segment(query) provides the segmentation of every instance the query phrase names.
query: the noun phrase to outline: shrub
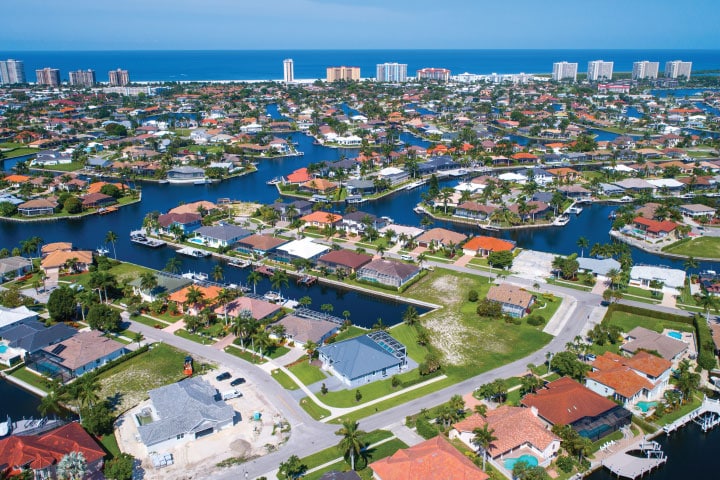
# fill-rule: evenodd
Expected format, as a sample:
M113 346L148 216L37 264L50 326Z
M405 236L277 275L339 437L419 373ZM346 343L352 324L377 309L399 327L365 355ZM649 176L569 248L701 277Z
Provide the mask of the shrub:
M484 299L479 301L476 309L476 313L481 317L498 318L502 315L502 306L497 302L492 301L490 300Z
M478 292L475 290L473 289L468 292L468 300L471 302L477 302L478 300Z
M545 319L540 315L529 315L526 321L528 325L535 326L539 326L544 324L545 323Z
M435 426L431 424L428 420L421 416L416 419L416 425L417 433L424 438L427 439L433 438L439 434L439 432Z
M391 379L391 384L393 388L397 388L401 383L400 378L395 375L393 375Z
M558 456L556 463L559 469L566 473L570 473L574 469L575 463L574 459L568 456Z

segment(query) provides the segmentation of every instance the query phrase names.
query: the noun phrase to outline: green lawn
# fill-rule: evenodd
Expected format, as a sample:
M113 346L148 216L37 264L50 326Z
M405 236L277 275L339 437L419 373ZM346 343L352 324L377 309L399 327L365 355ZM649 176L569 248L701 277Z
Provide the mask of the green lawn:
M327 377L320 368L312 365L305 361L303 361L288 367L295 376L306 385L310 385L319 381L325 380ZM304 356L303 359L307 359L307 356Z
M103 448L111 455L105 460L109 460L120 455L121 452L118 445L117 440L114 433L98 438Z
M307 397L300 400L300 405L310 416L316 420L319 420L326 417L330 416L330 411L323 408L318 405L311 399Z
M637 326L641 326L655 331L659 333L666 329L680 330L690 332L694 332L694 328L692 324L687 324L666 320L662 320L651 317L625 312L615 311L610 314L608 321L612 324L621 328L624 332L628 332Z
M277 369L272 371L272 377L284 388L288 390L296 390L300 388L286 373L279 369Z
M693 238L689 240L682 240L663 248L663 251L679 255L692 256L698 258L709 258L720 259L720 237L712 237L703 236Z
M546 283L560 286L574 289L582 291L591 291L592 287L583 284L578 282L575 282L560 280L553 277L546 278Z
M16 147L11 150L3 151L5 158L13 158L30 154L35 154L40 150L33 148ZM11 147L6 147L10 144L0 144L0 148L13 148Z
M252 355L254 353L243 350L232 345L228 345L224 350L225 352L240 358L250 363L257 364L262 364L267 362L266 360L258 355Z
M25 367L21 367L16 370L10 374L12 376L46 392L49 391L48 384L48 380L44 377L38 375L30 371Z
M290 348L283 346L276 346L268 349L268 351L265 355L273 359L276 359L290 352Z
M72 172L83 168L83 164L80 162L72 162L67 164L49 165L45 170L50 170L68 172Z
M157 324L161 328L165 328L170 324L151 318L144 315L139 315L137 316L131 317L132 320L143 324L154 328Z
M333 446L320 451L303 458L302 459L303 463L310 469L318 466L343 456L338 448ZM361 437L362 441L369 445L393 436L392 432L385 430L376 430L367 433ZM341 439L338 435L338 441Z
M425 357L429 351L427 347L419 345L417 342L417 331L416 327L403 324L398 324L390 329L389 332L391 336L406 346L408 356L419 363L424 361Z
M336 341L341 341L356 337L365 334L369 332L369 330L359 327L353 325L340 332L335 337Z
M101 386L99 394L100 398L110 397L116 404L116 411L121 412L137 404L146 398L149 390L175 382L183 378L184 357L188 354L162 343L157 343L147 352L134 357L100 374L98 378ZM196 363L195 367L197 371L201 367Z
M190 340L203 345L209 345L215 343L212 339L193 333L191 333L184 329L181 329L174 332L174 335Z
M700 406L703 401L696 396L693 396L692 401L682 406L676 410L672 412L666 414L661 417L656 423L661 426L667 425L671 423L694 410Z

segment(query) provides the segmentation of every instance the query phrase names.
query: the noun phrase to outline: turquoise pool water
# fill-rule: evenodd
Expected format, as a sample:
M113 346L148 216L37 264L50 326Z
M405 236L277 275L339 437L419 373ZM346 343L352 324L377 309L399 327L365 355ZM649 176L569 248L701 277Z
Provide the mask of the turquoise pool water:
M678 340L682 340L683 337L681 332L675 331L670 331L666 334L670 337Z
M638 408L644 413L647 413L649 409L654 407L658 404L657 403L656 401L641 401L637 403Z
M0 354L4 353L6 352L8 347L4 344L0 344Z
M508 458L503 461L505 469L509 471L512 471L515 465L519 461L525 461L531 467L537 466L538 462L537 458L531 455L525 454L519 457L513 458Z
M204 245L205 242L201 239L203 238L196 237L194 237L188 240L190 243L194 243L200 245Z

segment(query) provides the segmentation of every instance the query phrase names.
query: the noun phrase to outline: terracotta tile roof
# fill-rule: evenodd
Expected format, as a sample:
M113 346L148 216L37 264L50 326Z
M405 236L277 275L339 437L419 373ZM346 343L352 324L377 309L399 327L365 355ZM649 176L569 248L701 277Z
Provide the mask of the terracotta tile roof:
M442 228L433 228L419 236L416 240L420 243L429 243L433 241L440 242L446 245L450 243L459 244L467 239L466 235Z
M608 370L604 370L592 372L588 372L586 377L611 388L618 394L626 398L631 398L640 392L644 389L650 390L654 387L651 382L637 374L627 367L621 366Z
M222 289L216 286L211 286L207 287L200 285L194 285L193 287L198 290L203 294L203 300L211 302L216 298ZM170 300L181 304L186 302L188 293L191 287L189 286L175 292L168 296L168 300Z
M545 450L553 441L561 441L558 437L545 428L541 420L533 413L532 409L518 407L502 406L496 409L488 411L485 419L478 414L474 414L462 421L455 424L454 428L460 432L471 432L476 428L483 428L484 423L488 423L488 428L494 430L494 435L498 438L490 446L488 453L493 458L529 443L541 451Z
M349 250L341 249L342 250L332 251L318 258L318 261L347 267L355 270L372 261L372 255L365 254L354 252Z
M31 179L30 178L30 177L24 175L15 174L6 176L4 180L10 183L22 183L26 182Z
M629 359L624 360L626 364L635 370L642 372L653 377L658 377L673 366L671 362L663 358L642 351L639 352Z
M49 243L42 246L41 251L43 255L51 253L58 250L63 250L65 251L73 249L73 244L68 242L55 242L53 243Z
M266 251L276 247L285 243L287 243L287 240L263 234L254 234L242 239L237 244L243 246L248 246L257 250Z
M489 300L505 304L513 305L528 308L532 302L533 295L522 289L506 283L490 287L486 297Z
M99 182L94 182L89 185L87 189L87 193L99 193L103 186L108 185L114 185L118 188L122 190L128 188L127 185L123 185L122 183L110 183L102 181L97 181Z
M400 450L390 457L375 462L369 465L376 477L382 480L433 480L437 479L450 480L485 480L489 477L456 449L443 436L438 436L409 448Z
M59 343L65 347L58 354L53 354L58 344L51 345L43 349L43 350L60 358L64 367L75 370L100 359L112 353L123 349L124 345L110 338L105 337L102 333L96 330L82 331Z
M333 224L338 222L343 219L341 215L340 215L322 211L316 211L302 217L301 216L301 220L310 223L329 224Z
M258 321L271 315L282 309L280 306L263 300L246 297L240 297L227 304L227 315L231 317L236 317L240 315L243 310L249 310L251 313L253 318ZM221 305L214 310L218 315L225 315L225 307Z
M6 465L11 469L29 464L30 468L37 470L46 468L58 463L63 456L73 451L82 453L89 465L104 457L104 451L78 423L74 422L40 435L19 436L15 435L0 439L0 464Z
M303 183L310 180L312 177L308 173L307 168L303 167L287 175L287 181L291 183Z
M478 236L470 239L463 247L463 249L477 251L481 250L486 251L511 251L516 247L513 243L493 237L485 236Z
M678 225L672 221L666 220L662 221L658 221L641 217L636 217L633 221L634 224L645 226L647 231L651 233L670 232L676 229Z
M75 258L79 264L83 264L88 265L92 263L93 257L91 251L56 250L45 257L41 262L41 267L45 269L50 268L55 268L63 266L69 260Z
M315 178L301 184L301 186L307 189L323 192L329 190L335 189L339 185L336 183L325 179L319 178Z
M536 407L540 416L553 424L560 424L569 425L585 417L595 417L616 407L616 403L594 392L568 377L564 377L547 384L545 388L534 394L526 395L520 402L526 407Z
M218 208L216 204L212 202L203 200L201 201L193 202L178 206L168 211L168 213L172 213L181 214L188 213L197 214L200 207L204 210L209 211L217 210Z

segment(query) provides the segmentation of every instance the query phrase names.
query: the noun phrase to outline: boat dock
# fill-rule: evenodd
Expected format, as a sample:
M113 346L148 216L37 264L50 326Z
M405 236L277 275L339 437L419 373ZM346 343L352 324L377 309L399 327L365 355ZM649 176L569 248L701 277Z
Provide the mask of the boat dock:
M130 234L130 238L131 242L142 245L147 246L151 248L157 248L166 245L165 241L147 237L143 229L138 231L132 231Z
M197 258L201 258L206 257L211 255L211 253L204 250L197 249L190 247L185 247L178 250L177 251L178 254L184 255Z
M689 422L692 421L699 425L705 433L720 424L720 400L715 400L705 397L701 405L696 409L673 422L663 427L663 431L668 435L677 430Z
M296 283L299 285L311 286L312 285L317 281L317 276L305 275L303 276L298 278Z
M323 312L319 312L305 308L299 308L295 310L294 315L303 318L315 320L323 320L331 322L339 325L343 325L344 320L340 318Z
M247 260L233 260L229 262L228 261L228 266L239 268L243 269L251 265L251 261Z
M617 452L602 461L602 465L609 470L619 478L635 479L640 477L664 464L668 460L658 443L654 441L647 441L643 439L638 442L635 442ZM632 455L629 452L635 452L638 456Z
M253 270L261 274L269 277L273 275L275 273L275 269L264 265L261 265L257 267Z

